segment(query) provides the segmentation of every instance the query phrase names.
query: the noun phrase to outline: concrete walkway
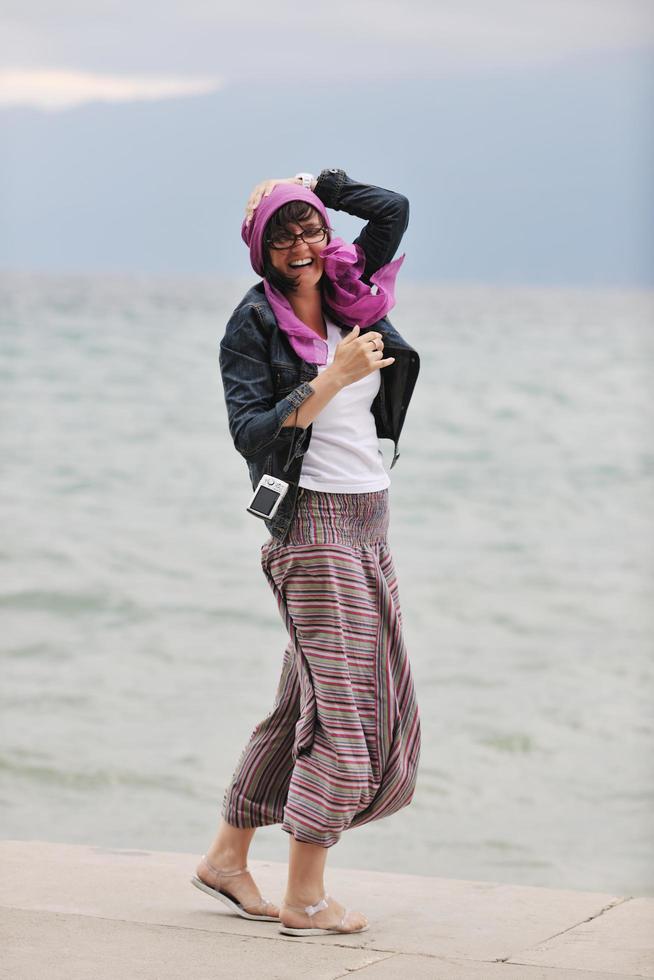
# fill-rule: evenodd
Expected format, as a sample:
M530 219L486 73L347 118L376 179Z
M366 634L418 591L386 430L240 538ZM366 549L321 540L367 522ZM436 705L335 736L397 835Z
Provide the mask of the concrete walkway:
M223 906L188 884L198 856L34 842L0 842L0 977L7 980L245 980L334 980L354 974L361 980L611 980L618 978L654 978L654 899L500 884L330 869L329 888L342 901L366 912L372 927L360 936L297 939L280 936L274 924L250 922L231 915ZM278 900L282 893L285 867L277 863L251 862L263 894Z

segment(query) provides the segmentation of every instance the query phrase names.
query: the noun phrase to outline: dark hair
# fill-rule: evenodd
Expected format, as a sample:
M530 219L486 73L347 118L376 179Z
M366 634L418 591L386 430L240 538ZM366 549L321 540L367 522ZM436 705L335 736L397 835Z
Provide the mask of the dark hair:
M315 215L323 225L324 220L321 214L306 201L298 200L288 202L273 213L266 225L263 236L263 277L275 288L284 293L295 292L300 276L288 276L282 273L273 266L270 256L270 249L267 243L268 239L281 232L292 233L289 226L306 221Z

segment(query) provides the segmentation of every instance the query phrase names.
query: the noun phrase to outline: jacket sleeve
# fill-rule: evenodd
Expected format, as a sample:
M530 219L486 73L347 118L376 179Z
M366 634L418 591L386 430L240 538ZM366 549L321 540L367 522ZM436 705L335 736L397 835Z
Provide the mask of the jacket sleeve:
M355 242L364 250L366 258L363 280L369 282L371 276L394 257L409 222L409 201L404 195L373 185L358 182L348 177L345 171L334 168L321 171L316 184L315 193L326 206L368 220Z
M304 382L282 398L276 401L271 367L264 337L254 330L230 329L230 325L220 345L220 367L227 410L229 428L236 450L247 460L254 460L288 447L294 438L305 433L301 427L283 426L286 419L315 391L308 382ZM239 310L234 317L247 315L247 311ZM256 312L252 307L250 315L256 316Z

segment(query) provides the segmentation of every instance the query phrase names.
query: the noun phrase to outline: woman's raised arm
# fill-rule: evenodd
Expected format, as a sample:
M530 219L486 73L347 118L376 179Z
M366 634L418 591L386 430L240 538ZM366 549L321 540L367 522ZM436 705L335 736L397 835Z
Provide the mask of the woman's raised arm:
M342 211L368 221L354 242L361 247L366 257L366 262L362 279L369 282L371 276L381 267L392 260L399 246L409 221L409 201L404 195L378 186L359 182L352 179L340 168L323 169L312 187L313 191L328 208ZM267 195L278 183L300 183L296 177L263 180L254 187L247 201L245 212L246 221L249 222L262 197Z
M358 182L348 177L345 171L335 168L321 171L313 191L327 207L365 219L367 223L354 242L362 248L366 257L365 269L362 277L366 282L381 267L392 260L399 246L409 221L409 201L404 195L378 186Z

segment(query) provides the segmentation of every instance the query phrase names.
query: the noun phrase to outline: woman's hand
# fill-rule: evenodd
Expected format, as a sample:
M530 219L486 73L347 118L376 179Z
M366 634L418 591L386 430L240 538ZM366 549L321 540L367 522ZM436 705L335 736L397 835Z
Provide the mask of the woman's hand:
M246 225L251 221L254 211L264 196L268 196L276 184L299 184L302 182L293 177L288 178L270 179L264 181L256 185L253 189L249 197L246 206L245 213Z
M363 336L359 336L360 329L358 325L337 345L333 362L308 383L314 390L314 395L306 399L295 412L289 416L283 425L305 428L315 420L326 406L338 393L344 387L355 382L377 370L392 364L396 358L390 357L384 359L382 334L370 331Z
M355 325L351 332L337 345L333 362L325 373L329 370L337 378L342 388L361 379L374 371L391 365L395 361L394 357L384 358L383 353L384 343L380 332L368 332L361 336L359 325Z

